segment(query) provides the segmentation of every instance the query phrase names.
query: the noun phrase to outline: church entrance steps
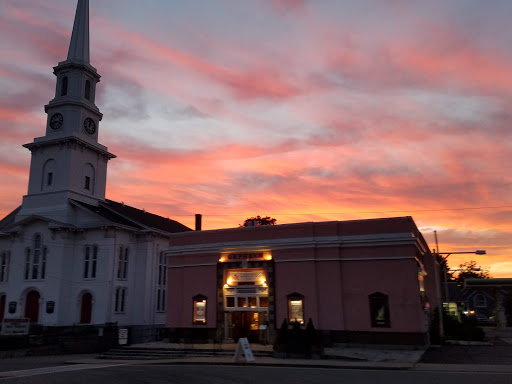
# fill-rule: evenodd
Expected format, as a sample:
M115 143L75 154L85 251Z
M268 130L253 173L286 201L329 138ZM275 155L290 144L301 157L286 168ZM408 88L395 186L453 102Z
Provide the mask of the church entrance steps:
M128 360L146 360L169 359L177 359L193 357L225 357L234 356L235 350L235 345L231 351L231 349L227 349L189 348L148 348L132 346L127 346L125 347L113 348L97 357L101 359ZM252 353L259 357L272 357L273 354L272 350L257 350Z

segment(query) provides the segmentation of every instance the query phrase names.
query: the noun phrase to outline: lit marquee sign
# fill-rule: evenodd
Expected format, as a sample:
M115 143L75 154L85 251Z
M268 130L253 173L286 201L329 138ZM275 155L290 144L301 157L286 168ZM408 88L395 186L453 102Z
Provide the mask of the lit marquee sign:
M265 261L272 260L272 255L268 252L246 252L242 253L235 253L223 254L218 261L223 262L249 261Z
M264 260L264 256L263 252L258 252L260 253L236 253L228 254L227 257L228 260L232 260L236 261L241 260Z

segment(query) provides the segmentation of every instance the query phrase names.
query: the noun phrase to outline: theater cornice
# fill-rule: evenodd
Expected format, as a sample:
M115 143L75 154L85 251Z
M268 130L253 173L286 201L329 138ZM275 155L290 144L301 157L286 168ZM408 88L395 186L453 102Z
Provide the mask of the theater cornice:
M427 251L419 239L413 233L407 232L405 233L379 234L362 235L310 237L258 240L254 240L184 245L172 245L172 236L171 239L171 247L164 252L168 256L176 256L198 254L239 252L252 252L287 249L316 248L328 248L337 247L344 248L411 245L416 247L419 252L423 254Z

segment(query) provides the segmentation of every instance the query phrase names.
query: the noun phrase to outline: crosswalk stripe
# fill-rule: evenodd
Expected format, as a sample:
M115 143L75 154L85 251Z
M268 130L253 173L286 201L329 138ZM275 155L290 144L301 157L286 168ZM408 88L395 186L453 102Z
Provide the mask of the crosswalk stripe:
M6 378L23 377L39 375L53 373L74 371L90 369L106 368L111 367L126 365L126 363L118 363L114 364L81 364L49 367L30 369L24 370L10 371L0 372L0 378Z

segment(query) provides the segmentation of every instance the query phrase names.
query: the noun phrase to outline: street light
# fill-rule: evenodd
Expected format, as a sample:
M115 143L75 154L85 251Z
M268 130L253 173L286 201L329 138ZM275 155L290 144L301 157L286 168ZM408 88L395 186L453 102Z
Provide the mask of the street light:
M453 254L467 254L486 255L486 250L467 251L455 252L438 252L438 248L436 252L434 249L433 255L434 259L439 265L441 268L441 263L437 260L440 258L444 261L443 270L443 281L446 301L448 299L447 274L446 261L449 256ZM443 317L444 313L444 309L441 294L440 285L440 279L437 273L436 274L438 287L437 291L438 295L439 321L439 328L440 340L444 339L444 321ZM436 244L437 242L437 233L435 233L436 237ZM438 271L436 267L435 269L436 272Z

